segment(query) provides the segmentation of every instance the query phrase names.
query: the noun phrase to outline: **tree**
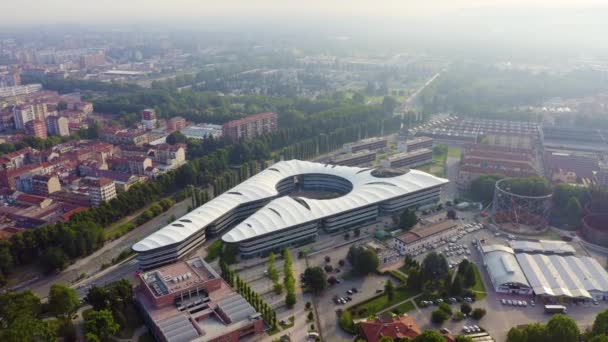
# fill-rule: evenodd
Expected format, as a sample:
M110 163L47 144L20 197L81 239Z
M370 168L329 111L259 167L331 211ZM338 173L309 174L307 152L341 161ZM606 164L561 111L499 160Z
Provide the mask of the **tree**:
M449 271L449 267L446 260L444 256L440 255L435 252L430 252L424 259L421 266L421 274L423 282L424 283L428 281L432 282L436 282L440 280L445 278Z
M307 316L307 320L310 321L312 321L314 319L314 315L312 311L310 311Z
M354 333L354 324L353 319L351 314L348 310L344 310L340 316L339 325L343 330L350 333Z
M293 307L293 304L294 306L296 302L296 298L295 293L291 292L288 292L286 296L286 306L289 308Z
M51 247L44 252L41 259L46 271L50 273L51 272L59 271L65 269L69 262L69 258L63 250L57 247Z
M354 270L360 275L365 275L370 273L376 270L379 264L378 256L371 250L364 248L360 246L351 246L347 255L347 258L353 267Z
M397 106L397 102L396 101L393 97L387 96L386 95L383 99L382 106L384 111L388 114L393 114L394 111Z
M365 99L365 97L360 93L357 92L352 95L353 102L360 103L360 104L364 103Z
M59 111L66 110L68 107L67 103L64 101L59 101L57 104L57 110Z
M603 335L601 334L608 335L608 310L605 310L603 311L597 315L592 326L591 333L592 336Z
M90 332L86 334L85 337L86 342L100 342L100 340L98 336L93 333Z
M598 335L593 337L588 341L591 342L608 342L608 336L606 335ZM508 342L510 342L509 340Z
M526 342L546 342L548 337L547 327L543 324L537 323L533 323L526 326L523 330L526 337Z
M460 306L460 310L463 314L467 315L471 313L472 309L471 305L469 303L465 302L463 302Z
M450 294L456 296L460 295L462 291L462 280L460 276L458 275L456 275L453 280L451 285L449 291Z
M399 224L401 229L404 230L408 230L415 226L418 221L418 219L415 210L409 208L402 211L399 218Z
M445 338L439 333L433 330L425 330L425 331L414 339L414 342L445 342Z
M432 323L441 324L448 319L449 319L450 315L445 311L440 309L435 309L437 310L432 311L431 318Z
M579 200L575 197L571 197L568 201L565 210L565 214L569 225L574 228L578 227L580 220L582 212L582 208Z
M0 316L10 327L14 322L22 317L28 316L34 318L39 316L42 305L39 297L29 290L16 292L6 292L0 294Z
M554 342L575 342L579 341L579 337L580 333L577 323L571 318L565 315L561 314L556 314L549 320L546 326L548 334L548 340Z
M447 218L450 219L455 220L457 218L456 211L452 209L449 209L447 212Z
M268 266L267 271L268 275L273 282L273 283L277 283L279 279L279 275L277 270L275 266L275 262L276 258L274 253L271 252L268 259Z
M459 335L455 337L454 342L473 342L472 338L466 335Z
M386 295L389 301L392 301L394 297L394 286L391 280L389 278L386 282L384 289Z
M104 287L93 286L87 293L87 302L92 306L94 310L98 310L107 309L110 304L110 295L108 290Z
M482 308L476 308L472 311L471 316L473 318L479 320L485 316L486 312L486 310Z
M328 284L327 279L327 275L324 270L320 267L314 267L310 268L307 268L304 273L304 278L307 285L311 290L316 293L320 292L326 288Z
M355 228L353 231L354 237L357 238L359 237L361 232L360 229L361 228Z
M421 274L419 270L417 269L411 269L408 275L407 282L407 288L411 290L415 290L417 291L421 289L422 287L422 283Z
M394 342L394 339L390 337L386 336L382 336L379 340L379 342Z
M447 303L445 302L441 302L439 306L439 309L447 313L447 314L451 316L452 314L452 310L451 306Z
M66 321L71 319L78 309L80 301L75 290L64 285L58 284L53 284L49 293L49 306L52 313L57 317Z
M504 176L496 174L487 174L479 177L471 182L470 191L474 198L479 201L486 203L492 202L494 194L495 186L497 181L504 178Z
M120 326L115 322L111 311L107 310L101 310L99 311L94 311L89 314L85 322L85 328L87 333L91 333L99 337L101 341L107 340L117 332Z
M176 131L167 136L166 141L167 144L174 145L178 143L182 143L183 144L187 143L187 137L179 131Z
M311 302L306 302L305 304L305 308L306 310L310 310L312 305L311 306Z
M509 331L507 335L507 342L527 342L527 338L526 334L523 330L516 327L512 327Z

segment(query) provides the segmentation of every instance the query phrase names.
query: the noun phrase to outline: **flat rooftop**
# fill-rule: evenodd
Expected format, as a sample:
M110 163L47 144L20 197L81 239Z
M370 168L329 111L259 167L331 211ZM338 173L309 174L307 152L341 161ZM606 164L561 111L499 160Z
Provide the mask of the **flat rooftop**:
M192 286L198 283L205 282L209 280L219 278L219 275L200 257L183 262L180 262L164 266L142 274L141 278L152 291L157 298Z
M457 220L445 220L437 223L433 223L425 225L417 225L416 227L409 231L397 236L396 238L407 243L411 243L416 241L442 232L448 230L452 229L458 226L459 224Z

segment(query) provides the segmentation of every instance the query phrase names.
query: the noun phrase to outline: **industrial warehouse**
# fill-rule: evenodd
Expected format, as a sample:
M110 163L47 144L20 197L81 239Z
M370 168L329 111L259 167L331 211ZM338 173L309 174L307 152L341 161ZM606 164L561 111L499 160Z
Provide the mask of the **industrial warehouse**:
M502 245L490 245L481 247L484 263L496 292L502 293L525 294L533 294L549 300L559 300L563 299L578 300L608 300L608 272L593 258L586 256L576 256L574 248L565 242L559 241L541 241L536 242L524 241L512 241L510 247Z
M375 220L382 214L390 214L408 207L417 206L439 201L442 186L449 181L418 170L407 170L400 172L332 165L296 160L279 162L275 164L140 241L133 246L142 268L148 268L176 261L204 242L206 234L218 235L235 226L221 237L225 243L238 245L241 257L256 257L287 246L303 244L316 239L320 229L330 232L354 228Z

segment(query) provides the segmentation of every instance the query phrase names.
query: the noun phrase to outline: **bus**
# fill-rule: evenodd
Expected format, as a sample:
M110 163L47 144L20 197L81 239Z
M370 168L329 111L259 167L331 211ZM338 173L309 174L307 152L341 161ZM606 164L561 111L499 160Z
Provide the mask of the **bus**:
M567 310L567 308L563 305L545 305L545 313L554 314L560 313L562 314L566 314Z

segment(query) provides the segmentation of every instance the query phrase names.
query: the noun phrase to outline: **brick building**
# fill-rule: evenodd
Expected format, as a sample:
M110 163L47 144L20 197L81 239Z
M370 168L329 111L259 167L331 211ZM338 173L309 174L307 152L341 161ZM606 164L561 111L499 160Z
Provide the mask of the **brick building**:
M138 285L135 291L135 298L144 316L144 320L157 341L189 341L236 342L247 336L261 334L264 330L264 323L259 313L241 296L233 291L214 269L201 258L197 257L186 261L182 261L138 274Z
M250 139L274 132L278 127L278 117L276 113L270 112L266 112L245 117L240 119L227 122L222 127L223 135L232 139L233 140Z
M47 133L50 135L63 136L67 136L70 134L69 129L69 121L67 118L59 116L48 116L46 119Z
M45 122L41 120L36 119L25 123L25 130L26 134L34 136L41 139L47 139L47 128Z

